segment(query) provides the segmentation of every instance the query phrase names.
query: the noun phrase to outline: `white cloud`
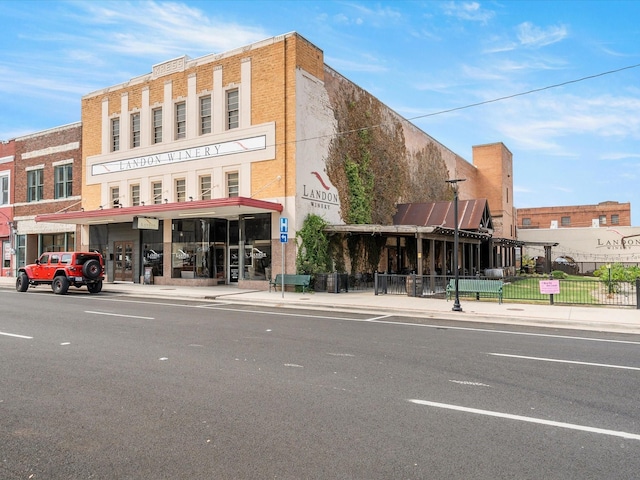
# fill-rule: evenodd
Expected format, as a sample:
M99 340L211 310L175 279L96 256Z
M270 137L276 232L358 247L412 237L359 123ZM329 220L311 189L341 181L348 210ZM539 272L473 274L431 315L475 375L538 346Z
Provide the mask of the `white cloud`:
M485 23L494 17L495 13L489 10L483 9L479 2L456 2L452 1L450 2L446 2L442 4L442 8L445 14L460 19Z
M567 28L564 26L551 26L545 29L536 26L529 22L524 22L517 27L517 33L518 39L521 45L533 48L537 48L549 45L561 41L568 35Z
M224 21L209 17L202 11L179 3L167 2L144 1L135 3L127 2L110 2L102 4L91 2L76 2L75 22L94 25L92 33L83 38L76 38L74 44L84 46L87 51L114 52L130 56L145 57L151 55L168 57L185 54L196 56L207 53L226 51L264 39L270 36L265 30L228 21Z

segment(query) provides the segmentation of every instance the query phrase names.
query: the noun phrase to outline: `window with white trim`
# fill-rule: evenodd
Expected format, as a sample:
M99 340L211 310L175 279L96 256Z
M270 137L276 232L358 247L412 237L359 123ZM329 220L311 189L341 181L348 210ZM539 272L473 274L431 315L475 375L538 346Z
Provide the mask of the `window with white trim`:
M226 92L226 102L227 124L227 129L238 128L239 124L239 93L238 89L234 89Z
M57 199L64 198L72 196L72 163L56 166L54 168L54 198Z
M44 169L35 169L27 172L27 202L39 201L43 199L43 189Z
M177 202L185 202L186 200L186 180L184 179L176 179L175 184L175 197Z
M211 109L211 94L206 96L200 97L200 134L206 134L211 133L212 124Z
M134 148L139 147L140 145L141 136L140 113L133 113L131 116L131 147Z
M211 187L211 175L202 175L199 180L200 196L200 200L209 200L212 198Z
M131 198L131 206L139 206L140 204L140 186L139 184L135 184L130 186L131 192L130 196Z
M119 151L120 131L120 118L112 118L111 121L111 151Z
M153 126L153 144L162 143L162 108L156 108L152 110Z
M175 123L176 121L175 130L175 139L181 139L186 137L186 102L175 103Z
M110 192L111 199L111 203L113 208L120 208L121 204L120 203L120 196L119 187L111 187Z
M5 205L9 204L9 174L4 174L0 176L0 205Z
M152 185L153 199L153 203L156 204L161 204L163 199L162 196L162 182L153 182Z
M228 197L239 197L239 177L238 172L230 172L226 174L227 194Z

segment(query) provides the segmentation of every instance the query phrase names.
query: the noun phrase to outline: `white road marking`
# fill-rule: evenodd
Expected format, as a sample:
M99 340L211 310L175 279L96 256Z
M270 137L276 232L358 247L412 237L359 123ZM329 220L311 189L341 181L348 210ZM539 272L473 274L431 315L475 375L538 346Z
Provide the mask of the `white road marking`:
M356 356L352 354L342 353L333 353L329 352L326 354L331 356L346 357L354 357Z
M602 367L607 368L613 368L640 371L640 367L634 367L621 365L603 364L587 362L556 359L540 357L523 356L517 355L494 353L488 353L488 355L504 357L524 359L542 361L549 362L564 363L581 365Z
M605 429L542 419L491 411L465 407L454 405L415 399L407 400L416 404L470 413L532 423L587 432L613 436L634 440L640 440L640 435L632 433Z
M484 384L485 383L466 381L452 380L449 380L449 382L459 384L465 385L476 386L490 387L490 385Z
M229 303L225 303L224 306L217 304L194 305L174 303L154 302L153 306L169 306L181 308L193 308L200 309L204 308L225 311L270 315L310 318L376 323L403 326L421 327L442 330L472 331L476 332L523 336L563 339L622 344L640 345L640 341L621 340L591 337L524 332L466 327L443 325L423 324L412 322L400 322L383 320L367 319L362 319L350 317L343 317L323 315L314 315L294 313L258 311L254 310L239 308L232 308L228 307ZM131 300L127 300L120 298L110 298L104 297L100 298L92 297L93 301L97 300L118 303L132 303L149 304L149 301Z
M284 366L288 367L301 368L305 368L301 365L293 364L284 364Z
M392 315L384 315L382 316L375 317L368 319L366 319L366 321L375 322L383 319L392 317Z
M33 339L33 337L29 336L22 335L9 333L5 332L0 332L0 335L12 337L16 338L29 339Z
M155 318L153 317L137 316L133 315L123 314L119 314L106 312L90 311L85 311L85 313L99 315L112 316L121 317L132 318L149 320L153 320Z

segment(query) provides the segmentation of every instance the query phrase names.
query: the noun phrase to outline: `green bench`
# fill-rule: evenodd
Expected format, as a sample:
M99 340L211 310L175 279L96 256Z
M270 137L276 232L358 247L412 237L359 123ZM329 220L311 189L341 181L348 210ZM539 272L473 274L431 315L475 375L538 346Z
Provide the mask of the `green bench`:
M274 279L269 281L269 291L271 291L272 285L276 291L278 286L282 287L284 282L285 287L288 285L293 286L301 286L304 293L309 286L311 278L311 275L299 274L277 274Z
M503 291L503 280L472 279L458 279L458 292L476 294L476 299L480 299L480 294L496 294L500 303L502 303ZM451 279L446 288L446 294L447 302L455 293L455 279Z

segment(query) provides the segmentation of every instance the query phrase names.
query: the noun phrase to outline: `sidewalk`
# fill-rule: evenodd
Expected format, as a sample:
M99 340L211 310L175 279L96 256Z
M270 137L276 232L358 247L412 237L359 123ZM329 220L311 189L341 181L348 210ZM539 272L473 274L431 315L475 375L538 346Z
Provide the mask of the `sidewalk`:
M509 302L500 304L495 301L478 301L463 296L460 300L463 312L452 312L453 302L441 299L419 298L400 295L375 295L371 290L335 294L323 292L303 293L247 290L228 285L204 287L192 287L115 283L105 283L103 289L105 293L160 299L188 299L250 305L263 305L290 308L300 307L315 310L337 312L362 312L375 317L389 315L428 319L442 319L469 322L482 322L509 325L524 325L563 329L574 329L621 333L640 334L640 310L634 308L551 305L539 305ZM0 289L15 289L15 277L1 277ZM38 286L37 290L50 291L49 286Z

